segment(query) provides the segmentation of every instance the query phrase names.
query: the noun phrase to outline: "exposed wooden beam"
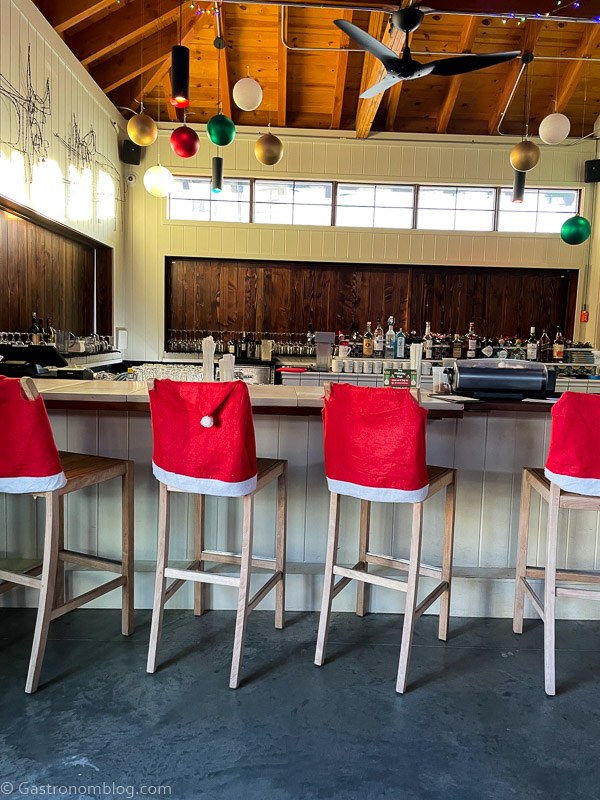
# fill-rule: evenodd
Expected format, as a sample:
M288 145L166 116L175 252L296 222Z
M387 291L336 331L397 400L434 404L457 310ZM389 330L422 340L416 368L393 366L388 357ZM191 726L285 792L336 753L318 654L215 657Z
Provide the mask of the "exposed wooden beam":
M387 93L387 108L385 130L388 131L394 131L395 127L395 122L397 115L401 94L404 83L401 81L394 85Z
M372 12L370 17L368 33L381 40L383 44L397 53L401 51L405 41L405 34L397 28L386 25L387 20L386 16L378 12ZM376 114L383 97L383 92L373 97L365 99L359 98L356 119L356 132L357 138L363 139L368 137ZM368 52L365 56L360 92L362 92L367 88L381 81L386 75L385 66ZM385 30L381 39L381 29L385 24Z
M514 59L508 63L508 73L496 105L492 113L488 126L488 133L492 135L496 134L502 113L506 107L518 76L522 65L521 59ZM529 20L524 23L521 39L520 48L522 53L529 52L533 52L537 39L541 31L543 25L543 21L533 20Z
M217 50L219 62L220 76L220 88L222 108L222 113L231 118L232 114L231 91L228 69L227 46L221 50ZM214 14L214 20L215 36L221 35L226 40L226 31L225 8L221 4L219 15Z
M71 0L71 2L47 3L40 7L43 13L51 19L56 32L62 35L65 31L83 22L114 4L116 0L97 0L91 4L89 0ZM58 15L46 12L46 8L51 5L55 8L61 10Z
M578 84L585 65L585 61L578 61L574 62L570 62L563 77L560 82L560 87L556 101L556 108L552 107L549 111L563 112L570 100ZM596 49L600 41L600 24L592 26L586 26L580 43L574 55L578 58L587 59L593 56Z
M277 71L278 75L277 112L277 125L280 127L286 127L287 107L287 73L288 51L282 40L282 36L287 42L288 34L288 15L286 15L283 30L278 26L279 33L278 48L278 62Z
M331 128L335 130L340 129L345 89L346 78L348 59L348 51L340 51L337 55L336 78L334 93ZM350 39L346 34L340 31L339 47L350 47ZM340 18L352 22L353 12L346 9L340 13Z
M107 93L162 62L170 52L171 47L178 39L178 25L173 23L162 30L156 32L141 42L126 49L113 58L101 63L92 71L92 75L101 88Z
M436 121L436 133L446 133L449 121L453 112L460 88L463 76L461 75L454 75L450 80L446 95ZM467 17L461 34L458 51L462 53L470 53L474 43L479 24L479 18L471 16Z
M77 55L83 66L88 66L97 61L104 59L111 54L139 41L155 31L178 19L180 4L179 0L158 0L152 5L147 4L142 0L136 0L123 9L123 19L112 17L88 28L85 37L74 35L66 38L66 43Z
M197 34L199 30L211 24L212 20L211 16L206 14L199 16L195 15L191 9L187 8L184 11L184 19L182 44L188 46ZM169 50L168 54L141 88L140 97L136 97L130 102L130 107L135 110L140 106L142 98L151 92L164 78L169 71L171 66L171 54Z
M163 83L164 99L167 110L168 117L171 122L176 122L178 118L177 117L176 108L170 103L171 91L172 86L170 74L171 73L167 72L163 79Z

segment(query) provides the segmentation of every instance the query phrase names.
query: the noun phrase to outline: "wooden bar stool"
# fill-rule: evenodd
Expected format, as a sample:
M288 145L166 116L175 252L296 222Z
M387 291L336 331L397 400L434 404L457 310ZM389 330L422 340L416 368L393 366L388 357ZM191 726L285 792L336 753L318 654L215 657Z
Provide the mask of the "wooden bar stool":
M558 526L560 509L600 511L600 397L573 392L565 392L552 409L552 423L549 453L545 469L525 468L523 472L517 556L513 629L519 635L523 630L524 602L526 593L544 623L544 666L546 695L555 696L555 606L557 597L572 597L600 600L600 589L573 588L566 586L557 586L557 581L571 583L600 584L600 571L557 569ZM531 497L532 488L548 503L546 556L544 567L527 565ZM531 579L544 579L544 596L540 598L529 581Z
M194 581L194 614L199 616L205 611L203 587L205 583L238 587L238 599L230 687L238 688L248 616L271 590L275 588L275 628L282 629L284 624L287 493L287 460L256 458L252 412L247 385L240 381L221 383L199 383L156 380L149 387L153 434L153 471L160 484L159 503L158 549L155 590L147 669L150 674L155 672L165 604L186 581ZM204 511L206 495L243 498L243 523L241 555L205 549ZM169 496L172 491L192 493L195 497L194 558L186 570L168 567L170 527ZM253 557L253 523L255 494L275 479L277 483L276 533L276 553L274 559ZM251 599L249 593L252 567L270 570L273 574ZM206 562L234 564L240 567L239 578L203 570ZM174 581L167 587L167 578Z
M57 451L44 403L31 378L13 379L0 377L0 492L15 494L28 494L45 499L44 553L42 563L23 573L0 569L0 594L20 585L38 590L40 594L34 637L25 691L31 693L37 690L51 621L117 588L122 587L122 634L129 635L134 631L133 602L134 575L133 542L133 461ZM64 548L64 496L74 491L110 480L121 476L122 486L122 557L120 561L88 555ZM65 563L116 573L118 577L70 600L65 600Z
M333 384L326 388L323 414L326 475L330 492L330 510L324 585L315 660L317 666L324 664L332 599L353 580L358 581L356 613L362 617L366 611L366 584L384 587L407 593L396 689L399 694L405 691L415 620L440 597L439 639L447 639L451 587L455 500L455 469L427 466L425 455L425 432L427 412L415 402L408 391L357 387L346 384ZM410 555L408 560L371 552L369 545L370 509L372 501L392 503L409 503L413 505ZM443 552L441 568L421 564L423 501L442 489L446 490ZM341 495L360 498L359 561L351 569L337 563L340 502ZM369 565L382 566L407 573L407 582L369 573ZM433 590L417 605L418 582L421 576L433 577L439 581Z

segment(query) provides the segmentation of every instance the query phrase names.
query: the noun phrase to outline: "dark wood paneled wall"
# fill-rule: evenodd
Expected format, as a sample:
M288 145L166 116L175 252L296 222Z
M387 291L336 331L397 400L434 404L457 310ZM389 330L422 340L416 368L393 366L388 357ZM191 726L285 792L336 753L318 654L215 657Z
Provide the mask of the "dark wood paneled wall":
M384 322L391 313L404 329L423 332L425 320L430 320L434 331L464 334L473 320L479 333L527 336L532 324L539 333L544 326L552 335L559 324L568 336L573 334L577 272L539 269L418 267L321 263L271 262L172 258L166 261L166 306L165 311L166 339L170 329L277 332L304 332L311 322L316 330L349 331L353 322L357 322L362 333L367 320Z
M97 329L100 334L112 334L112 249L103 246L93 247L4 210L0 209L0 313L0 331L25 331L30 327L32 311L44 318L51 317L55 328L74 331L78 336L92 332L94 299L94 250L96 250L98 264L97 287L98 294L97 311Z

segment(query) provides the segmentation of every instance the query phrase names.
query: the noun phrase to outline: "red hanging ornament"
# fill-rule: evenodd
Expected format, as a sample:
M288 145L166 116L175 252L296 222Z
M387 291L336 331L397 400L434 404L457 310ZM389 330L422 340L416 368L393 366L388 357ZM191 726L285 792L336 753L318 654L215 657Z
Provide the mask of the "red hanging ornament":
M175 154L182 158L191 158L198 152L200 144L199 138L195 131L186 125L183 125L172 132L170 139L171 146Z

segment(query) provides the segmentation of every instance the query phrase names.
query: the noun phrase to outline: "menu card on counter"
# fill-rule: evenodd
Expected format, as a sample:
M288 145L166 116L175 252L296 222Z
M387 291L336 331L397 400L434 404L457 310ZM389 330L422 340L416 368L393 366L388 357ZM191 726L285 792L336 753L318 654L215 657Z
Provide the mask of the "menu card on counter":
M389 369L384 371L384 378L383 383L384 387L404 389L417 388L417 376L415 370Z

